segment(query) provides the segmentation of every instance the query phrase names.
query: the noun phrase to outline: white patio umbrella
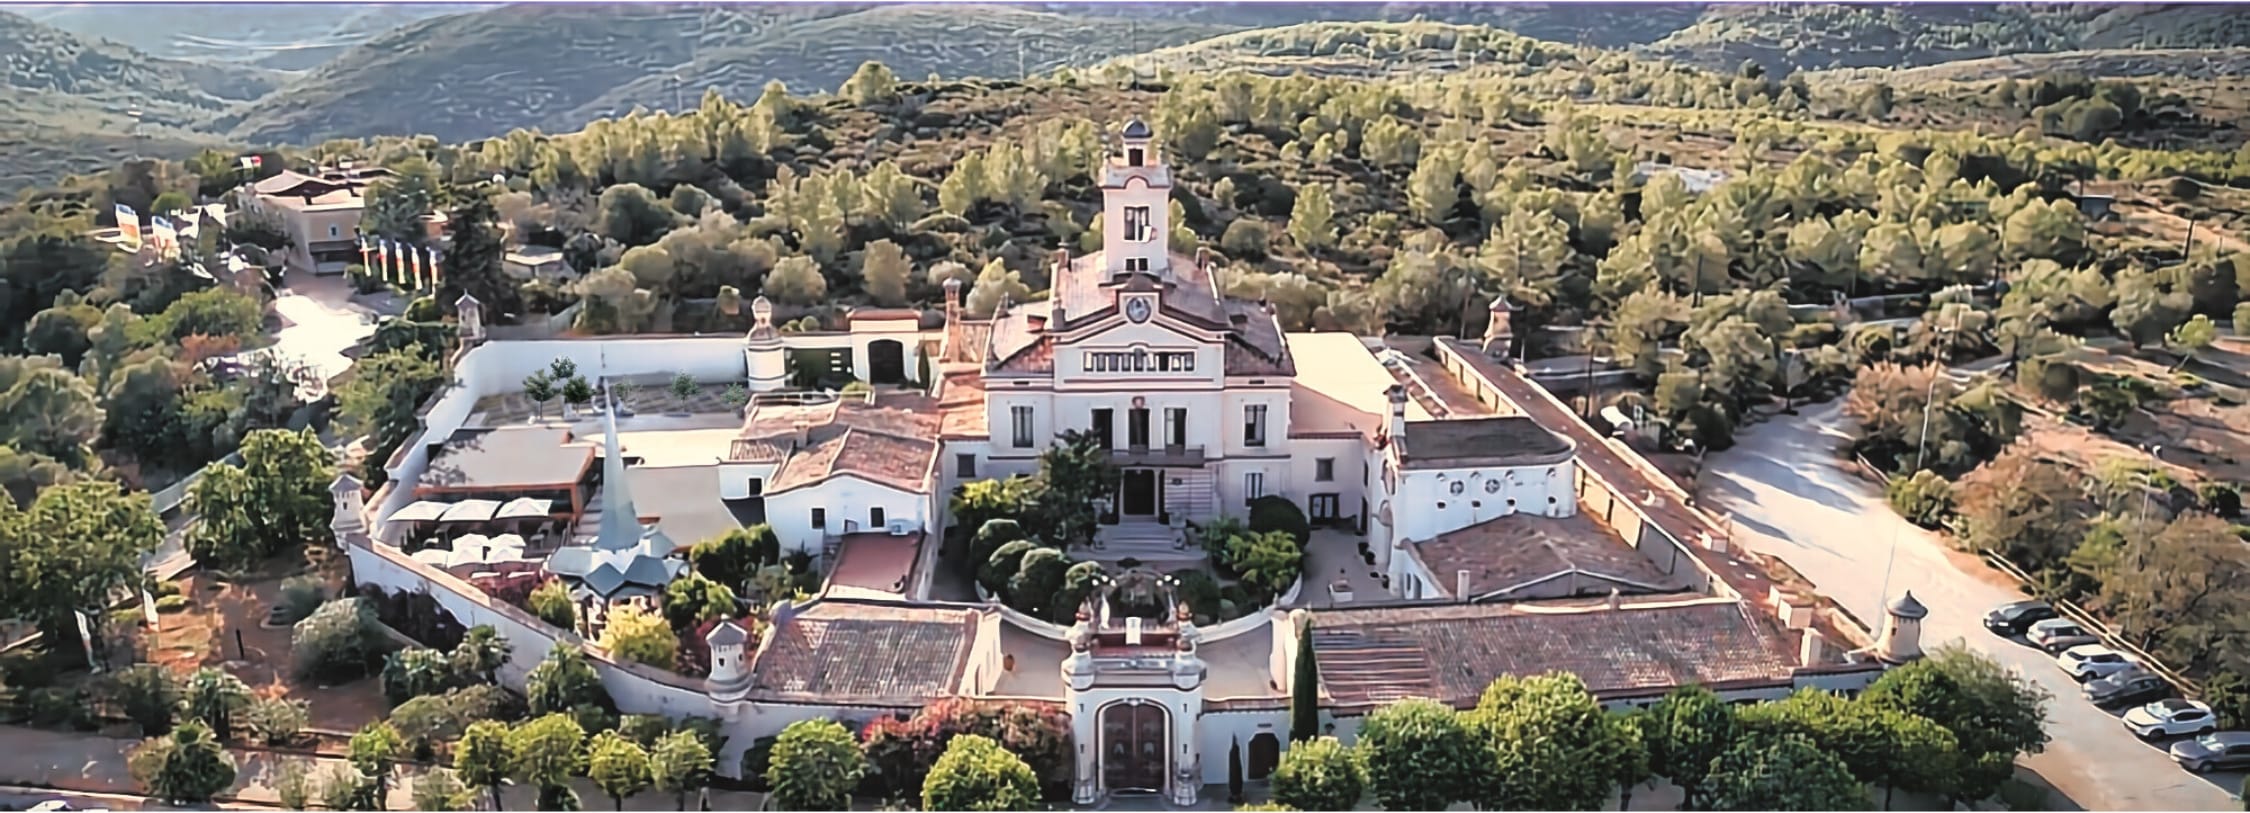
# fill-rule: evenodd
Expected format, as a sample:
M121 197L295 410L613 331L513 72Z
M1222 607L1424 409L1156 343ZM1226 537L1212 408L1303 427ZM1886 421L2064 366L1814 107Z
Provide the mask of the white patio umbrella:
M450 551L440 548L430 548L413 553L412 559L423 564L442 568L447 566Z
M410 504L401 508L389 517L389 521L402 522L420 522L437 521L454 504L440 501L422 500Z
M544 519L550 516L553 502L551 499L523 497L511 500L499 507L494 515L493 519Z
M496 500L473 499L459 502L450 507L437 519L442 522L477 522L490 521L500 506Z

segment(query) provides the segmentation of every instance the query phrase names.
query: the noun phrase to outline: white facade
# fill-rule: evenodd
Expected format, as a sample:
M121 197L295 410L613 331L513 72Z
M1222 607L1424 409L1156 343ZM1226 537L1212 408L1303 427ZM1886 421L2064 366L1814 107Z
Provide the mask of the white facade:
M765 496L766 518L785 550L819 554L826 537L854 533L885 533L894 525L914 532L929 529L931 495L908 492L847 474L840 474L820 483Z

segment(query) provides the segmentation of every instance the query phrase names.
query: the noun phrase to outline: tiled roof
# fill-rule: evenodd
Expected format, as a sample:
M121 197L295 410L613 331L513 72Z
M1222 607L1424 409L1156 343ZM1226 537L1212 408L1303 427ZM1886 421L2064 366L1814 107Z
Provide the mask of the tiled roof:
M925 490L938 444L929 440L901 437L848 426L843 432L830 435L790 454L767 487L767 493L772 494L819 483L839 474L849 474L905 491L918 493Z
M1561 519L1517 512L1446 533L1429 540L1412 543L1414 551L1437 579L1439 588L1451 596L1459 571L1468 570L1471 599L1557 575L1563 578L1525 589L1517 598L1557 598L1572 595L1605 595L1613 588L1626 595L1685 590L1686 586L1666 575L1596 519L1580 513Z
M1473 704L1490 682L1501 676L1531 676L1555 670L1576 674L1597 696L1612 697L1660 693L1679 686L1789 685L1794 676L1795 643L1771 620L1738 601L1714 601L1556 611L1519 604L1452 604L1316 611L1313 634L1322 683L1338 706L1368 706L1417 695L1460 705Z
M958 693L960 680L977 635L979 610L849 602L824 600L777 621L771 638L761 649L752 664L752 693L767 699L916 705Z
M957 368L943 373L939 391L939 409L941 417L940 438L945 439L981 439L989 436L985 387L980 372L974 368Z
M1482 464L1558 462L1573 452L1572 442L1529 417L1517 415L1463 419L1408 422L1399 453L1408 468L1437 468Z
M990 339L993 324L988 320L975 320L958 319L947 324L947 333L942 354L938 360L943 363L981 363L985 360L987 345Z
M858 588L903 596L914 574L923 538L921 533L894 535L878 532L849 534L842 536L835 563L828 576L828 585Z

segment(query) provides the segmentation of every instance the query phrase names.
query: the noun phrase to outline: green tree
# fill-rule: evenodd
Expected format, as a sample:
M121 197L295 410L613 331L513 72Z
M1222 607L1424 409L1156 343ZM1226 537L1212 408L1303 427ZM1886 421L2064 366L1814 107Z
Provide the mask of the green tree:
M922 785L922 809L949 811L1004 811L1025 810L1037 807L1041 797L1038 778L1028 764L990 738L975 734L962 734L949 740L943 753L932 766Z
M191 675L182 688L182 716L202 722L209 727L221 742L232 740L234 717L247 708L253 698L250 688L240 679L218 667L204 667Z
M811 305L819 303L827 294L827 284L814 258L806 256L792 256L779 261L763 282L763 293L781 303L797 305Z
M2127 269L2117 273L2114 279L2116 304L2111 314L2111 322L2136 348L2161 340L2187 318L2193 306L2192 298L2187 293L2166 291L2161 281L2151 274L2134 269Z
M1739 738L1739 726L1734 709L1708 689L1693 685L1677 688L1651 707L1645 730L1652 771L1684 789L1688 809L1699 809L1713 762Z
M628 247L651 245L681 222L683 218L650 190L636 183L621 183L605 188L599 198L592 226L595 233Z
M596 735L589 744L587 770L588 776L613 802L613 810L622 811L624 799L648 789L652 783L649 755L640 745L621 736L616 731L605 731Z
M599 642L614 657L669 670L676 664L678 640L677 635L661 614L634 607L620 607L609 611Z
M167 307L152 323L153 330L176 342L189 336L198 335L246 339L259 333L263 322L264 310L259 300L227 288L210 288L184 295Z
M490 625L479 625L469 629L450 655L452 671L457 675L480 680L487 684L498 685L497 670L512 658L513 644Z
M737 588L746 584L756 571L779 562L779 539L768 525L760 524L730 530L719 536L699 542L689 550L689 559L698 574L729 588Z
M543 370L534 373L523 381L523 394L534 403L534 420L543 419L544 404L558 396L554 379Z
M1955 801L1968 802L1988 798L2013 774L2014 759L2020 754L2043 752L2048 741L2045 725L2048 694L2031 680L1985 656L1950 647L1887 672L1866 690L1860 702L1929 720L1954 734L1960 762L1953 774L1957 777L1950 795Z
M1484 788L1478 803L1487 809L1567 809L1585 805L1587 800L1606 798L1614 783L1603 759L1617 750L1612 741L1616 733L1601 708L1575 675L1553 673L1526 679L1504 677L1491 683L1469 717L1469 723L1486 742L1496 760L1495 780Z
M658 739L648 753L652 786L657 791L675 795L677 811L686 811L688 794L708 786L713 770L713 754L701 736L693 731L681 730L667 733Z
M735 595L727 586L692 573L666 586L662 610L665 619L675 632L685 632L708 620L732 616L736 610Z
M2216 326L2207 315L2196 314L2170 332L2165 339L2166 345L2182 355L2175 368L2183 367L2198 352L2214 342L2218 335Z
M1097 529L1099 518L1094 505L1096 500L1115 493L1122 476L1103 440L1086 431L1065 431L1055 442L1040 454L1036 478L1039 495L1032 506L1037 526L1051 528L1055 538L1050 540L1064 546L1091 542Z
M418 811L463 811L471 808L470 793L455 776L453 772L442 768L432 768L418 776L411 787L414 809Z
M891 70L881 62L869 61L863 63L841 87L838 93L858 107L867 108L891 103L897 100L897 79Z
M233 759L205 726L189 721L177 727L168 734L148 739L134 749L127 759L130 773L148 795L171 804L182 805L205 803L232 785L236 778L236 767Z
M1645 710L1636 710L1607 716L1612 730L1607 740L1611 748L1601 763L1608 768L1609 773L1620 794L1619 810L1630 810L1634 788L1650 781L1654 774L1647 736L1653 720Z
M43 635L44 646L53 649L75 649L79 634L75 612L85 610L97 641L102 640L109 613L103 611L117 589L140 583L142 557L163 541L164 529L146 493L126 492L119 484L101 479L55 485L40 491L27 509L18 509L13 500L0 500L0 538L10 542L0 546L0 616L30 620Z
M177 718L182 693L180 682L162 665L143 664L125 668L109 681L109 693L119 710L139 729L143 736L161 736L171 731Z
M374 781L376 799L385 798L394 766L406 754L404 738L389 722L379 720L368 724L349 739L349 758L354 768Z
M776 803L785 810L842 810L847 808L851 794L865 774L865 761L851 732L840 724L830 720L805 720L790 724L781 733L774 744L766 777Z
M869 243L863 251L860 269L862 288L877 305L895 306L904 304L907 284L911 273L911 264L904 250L886 238Z
M1392 703L1368 715L1361 725L1355 749L1366 769L1368 782L1378 802L1387 810L1444 810L1456 803L1476 800L1495 764L1490 748L1451 707L1429 699L1412 698Z
M1003 302L1021 303L1030 297L1030 288L1022 282L1020 273L1008 269L1003 259L995 258L984 266L977 276L966 300L965 307L971 315L981 317L993 315Z
M198 518L186 537L186 549L199 559L238 568L286 550L328 542L333 506L328 488L334 477L334 457L309 427L301 432L273 429L255 431L245 438L241 451L243 462L239 467L223 463L209 468L190 493Z
M585 765L585 732L577 721L565 714L548 714L519 724L508 733L506 740L511 773L519 780L541 788L543 796L548 788L566 787L572 776L578 775Z
M1308 252L1333 245L1336 237L1333 221L1334 214L1332 200L1327 186L1319 184L1308 184L1298 188L1286 231L1297 245Z
M59 367L55 358L0 357L0 441L21 450L47 455L74 466L85 462L88 442L99 433L103 420L91 383Z
M487 322L499 315L518 313L522 307L521 282L503 268L504 251L497 212L490 198L482 192L472 192L461 196L466 200L448 213L449 238L438 272L441 282L437 295L439 302L450 310L463 293L481 302Z
M1333 737L1322 736L1293 743L1283 755L1271 778L1272 800L1298 810L1319 811L1343 811L1355 808L1366 791L1366 774L1360 760Z
M453 750L453 768L463 782L473 788L481 788L486 792L492 810L500 810L499 788L512 769L508 741L510 732L506 724L495 720L481 720L470 724Z
M1869 807L1866 790L1837 756L1823 751L1801 735L1752 736L1728 748L1711 766L1712 783L1702 809L1721 811L1800 810L1857 810Z
M598 674L581 650L574 646L558 643L527 677L525 691L529 711L535 715L567 713L581 706L609 707L610 700Z
M1926 719L1892 709L1846 699L1831 693L1807 689L1783 700L1746 707L1738 714L1744 728L1760 736L1798 735L1839 759L1858 781L1886 787L1885 808L1889 808L1889 792L1898 788L1941 793L1949 792L1951 776L1958 760L1953 734Z
M1290 687L1290 742L1295 743L1306 742L1319 734L1319 670L1309 617L1299 631Z

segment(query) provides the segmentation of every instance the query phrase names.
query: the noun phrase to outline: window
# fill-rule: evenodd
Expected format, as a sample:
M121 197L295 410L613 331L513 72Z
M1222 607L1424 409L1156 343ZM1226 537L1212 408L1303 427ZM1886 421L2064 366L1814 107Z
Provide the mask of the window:
M1084 368L1091 372L1193 372L1195 356L1193 351L1165 351L1153 352L1143 349L1120 352L1087 352L1084 357Z
M1126 271L1146 273L1150 268L1150 263L1149 258L1127 258L1124 263Z
M958 477L971 478L976 476L976 468L977 459L974 454L957 454L956 471Z
M1101 448L1113 448L1113 410L1106 408L1097 408L1092 410L1091 421L1091 432L1097 440Z
M1268 406L1261 404L1245 405L1244 442L1246 446L1261 447L1266 444L1266 432L1265 425Z
M1136 449L1145 448L1149 445L1150 433L1150 411L1145 408L1131 408L1128 413L1128 446Z
M869 508L869 519L870 527L874 529L882 529L885 525L886 516L884 507L875 506Z
M1186 438L1186 425L1187 409L1179 407L1166 408L1165 430L1167 441L1167 445L1175 447L1184 447Z
M1315 462L1315 480L1319 482L1330 482L1334 480L1334 458L1318 458Z
M1131 242L1148 242L1152 239L1153 227L1150 206L1129 206L1124 209L1124 239ZM1145 259L1142 266L1145 271Z
M826 529L826 509L817 507L811 509L811 524L814 529Z
M747 492L749 496L756 497L762 495L763 486L763 482L762 478L749 478L747 482Z
M334 225L328 226L329 237L336 238L340 236L340 230L338 226Z
M1265 495L1264 482L1264 472L1253 471L1245 473L1245 496L1246 502L1255 500Z
M1033 411L1031 406L1013 406L1011 411L1013 435L1012 439L1014 448L1030 448L1034 445L1033 440Z
M1143 148L1135 147L1127 150L1128 164L1135 167L1142 166L1145 160L1145 151Z

